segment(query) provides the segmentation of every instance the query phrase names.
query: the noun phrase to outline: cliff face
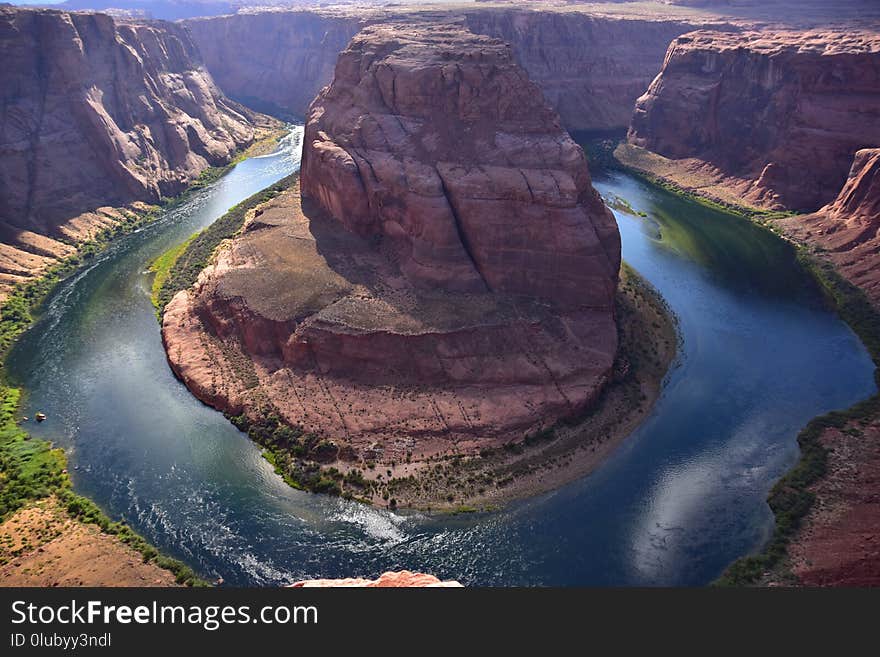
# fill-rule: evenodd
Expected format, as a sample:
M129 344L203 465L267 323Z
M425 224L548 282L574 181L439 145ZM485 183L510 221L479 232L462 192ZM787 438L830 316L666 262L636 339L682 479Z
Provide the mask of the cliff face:
M120 218L110 210L94 213L100 206L120 206L138 200L153 202L178 193L206 167L227 163L236 148L253 140L253 128L243 110L227 102L199 62L194 45L182 29L172 24L119 23L102 14L70 14L56 11L1 8L0 13L0 171L0 232L3 238L0 260L3 284L29 276L55 258L69 254L72 248L55 238L76 241Z
M363 25L363 18L336 16L306 11L285 12L262 12L188 20L183 23L198 46L208 68L224 92L256 109L280 115L305 116L308 106L323 86L331 81L337 56Z
M679 21L601 17L573 12L552 12L501 10L483 10L466 13L466 24L470 30L505 40L512 45L517 60L540 87L550 105L554 107L569 130L599 130L628 128L636 99L643 94L659 71L669 44L676 37L695 28L693 24Z
M542 90L548 103L558 112L569 130L602 130L627 128L636 98L643 93L660 68L670 40L694 28L695 24L677 20L623 18L568 12L483 8L466 12L448 11L450 21L459 21L473 32L499 38L511 44L518 61ZM218 84L229 95L263 111L304 116L308 105L321 88L331 81L337 55L363 26L389 18L385 11L362 11L358 17L338 13L307 11L273 11L184 21ZM426 14L410 13L403 20L416 24L431 19Z
M522 69L515 65L508 45L446 26L417 30L418 40L394 41L393 28L377 26L356 37L339 59L334 82L313 103L305 133L302 172L302 191L355 233L383 237L409 280L419 287L439 286L456 291L524 294L566 304L609 308L613 302L620 247L616 224L591 185L583 153L561 127L558 117Z
M360 578L306 580L294 583L290 587L301 588L338 588L343 587L374 588L426 587L435 588L458 588L462 586L458 581L441 581L436 576L420 573L405 571L385 572L374 580Z
M880 144L880 37L874 34L852 32L759 32L731 33L698 31L678 38L670 46L661 72L637 103L628 141L673 160L690 160L684 168L696 169L702 163L747 202L760 207L812 210L831 201L843 185L855 150Z
M856 153L846 182L835 200L815 213L804 217L793 217L780 222L786 231L798 238L823 247L844 276L864 290L875 304L880 304L880 272L876 265L877 254L880 249L880 148L860 150Z
M412 464L452 450L465 454L515 439L577 413L594 402L609 377L618 342L613 307L621 251L615 221L592 187L583 152L570 138L504 44L450 24L416 28L406 25L373 26L360 33L340 57L334 81L312 104L306 132L300 194L296 187L262 208L193 289L178 293L164 312L163 334L172 367L201 399L237 414L265 415L267 398L281 418L334 442L329 459L344 471L365 459ZM246 362L254 374L241 375Z
M182 29L172 24L118 23L106 15L0 9L0 50L4 64L0 73L3 114L0 156L0 216L13 225L51 232L55 222L100 205L125 203L135 199L152 201L178 193L207 166L227 163L235 149L253 139L253 128L242 112L227 102L201 66L193 44Z

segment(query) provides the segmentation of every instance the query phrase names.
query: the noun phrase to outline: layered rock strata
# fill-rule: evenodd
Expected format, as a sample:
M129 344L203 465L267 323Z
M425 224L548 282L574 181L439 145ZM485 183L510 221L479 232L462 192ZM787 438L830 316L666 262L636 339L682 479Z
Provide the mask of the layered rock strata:
M699 189L725 188L747 204L762 208L813 211L834 199L846 179L855 151L880 144L880 34L862 31L809 30L745 32L696 31L677 38L670 46L661 72L636 105L629 137L630 143L664 157L665 176L687 187Z
M73 244L118 221L110 206L124 206L136 201L154 202L179 193L208 166L227 164L236 149L251 142L255 132L246 110L228 101L212 82L186 32L175 24L119 22L107 15L0 7L0 127L0 230L4 241L0 269L7 279L25 278L46 262L69 254Z
M558 112L568 130L623 130L628 127L634 103L659 71L671 39L701 26L717 26L727 24L717 17L667 19L660 15L611 16L577 11L546 11L487 7L469 11L453 8L443 13L473 31L510 42L519 63L541 88L548 103ZM331 81L338 54L359 30L370 24L404 17L413 25L436 19L437 12L425 13L401 9L396 12L387 9L346 12L335 10L265 11L184 21L203 55L210 71L225 92L259 110L304 117L309 104L320 89Z
M470 30L505 40L511 44L518 61L542 90L549 104L556 109L567 129L574 131L595 131L624 130L629 126L635 101L643 94L659 71L669 44L676 37L701 25L681 20L661 20L659 16L642 18L620 18L576 12L483 10L466 13L466 24ZM706 26L714 21L708 18L701 22Z
M402 25L373 26L360 33L340 56L334 81L312 104L305 139L301 191L296 187L257 211L242 235L221 251L193 289L178 293L165 311L163 333L172 367L200 398L231 413L261 415L270 405L285 422L334 441L328 461L424 459L449 452L468 453L517 439L579 413L594 403L609 377L617 346L613 301L620 261L620 244L615 221L591 185L584 156L503 42L437 23L426 29Z
M197 45L210 71L224 92L256 109L278 115L304 118L309 105L321 89L331 81L337 57L366 22L364 15L348 15L311 11L271 11L192 19L183 23Z

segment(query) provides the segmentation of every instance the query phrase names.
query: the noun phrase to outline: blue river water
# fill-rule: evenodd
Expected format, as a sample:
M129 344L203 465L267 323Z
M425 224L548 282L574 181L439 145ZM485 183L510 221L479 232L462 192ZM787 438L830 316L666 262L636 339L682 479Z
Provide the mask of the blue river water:
M592 475L551 493L491 512L438 517L389 511L289 489L260 455L260 451L219 413L197 402L167 367L149 292L148 265L155 257L213 221L230 206L298 168L301 132L298 128L276 154L241 162L232 172L149 226L120 240L50 297L40 322L20 340L7 362L11 376L27 390L24 414L47 413L49 420L28 430L67 449L75 490L94 499L114 518L123 518L162 550L187 562L206 578L222 577L230 585L275 585L309 577L373 576L388 569L422 570L471 585L702 585L714 579L730 561L758 547L769 535L773 520L764 500L771 485L797 459L796 433L812 416L850 404L875 392L872 364L859 340L822 302L788 246L745 221L713 211L619 173L602 174L594 182L605 198L622 197L646 218L617 211L625 259L658 288L681 321L681 355L650 418Z

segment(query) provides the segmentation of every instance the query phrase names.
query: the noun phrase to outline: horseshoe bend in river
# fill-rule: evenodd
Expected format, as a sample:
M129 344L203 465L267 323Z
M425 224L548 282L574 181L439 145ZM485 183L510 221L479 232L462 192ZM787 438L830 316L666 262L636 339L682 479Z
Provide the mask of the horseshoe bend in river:
M668 375L665 391L648 418L594 474L556 491L491 512L438 517L394 512L290 489L261 456L259 449L217 412L199 403L169 371L150 299L148 265L158 255L218 218L226 209L298 168L301 128L285 139L280 153L248 160L149 227L120 239L85 270L63 283L48 300L42 320L20 340L7 362L11 374L28 392L23 414L45 411L49 419L31 432L66 448L76 490L98 502L113 518L122 518L160 549L186 562L207 578L221 576L232 585L274 585L312 577L368 576L405 567L474 585L700 585L710 582L733 560L763 544L774 522L764 499L770 487L797 459L796 434L811 417L847 406L874 393L873 366L862 344L837 316L825 308L787 245L747 221L715 212L620 173L596 174L594 184L605 197L620 196L648 218L617 212L625 259L658 288L678 317L683 340L679 363Z

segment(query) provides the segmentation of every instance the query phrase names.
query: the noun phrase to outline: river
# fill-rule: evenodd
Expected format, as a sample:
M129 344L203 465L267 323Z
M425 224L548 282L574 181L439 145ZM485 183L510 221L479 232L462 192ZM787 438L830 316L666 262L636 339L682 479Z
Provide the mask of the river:
M471 585L703 585L715 578L730 561L760 546L773 527L765 497L772 484L797 459L796 433L812 416L850 404L874 392L873 365L859 340L819 299L789 247L746 221L713 211L619 173L600 175L594 183L603 195L624 197L647 218L618 212L625 259L657 287L679 317L683 341L680 358L650 418L594 474L557 491L492 512L438 517L382 510L287 488L252 443L220 414L198 402L172 374L166 362L149 293L148 264L162 252L212 222L230 206L298 168L301 130L296 130L277 154L247 160L150 226L119 240L85 269L59 286L48 300L39 323L21 338L8 359L9 373L27 392L23 414L47 413L48 421L27 429L67 449L75 490L97 501L114 519L122 518L162 550L186 562L208 579L220 576L231 585L275 585L309 577L373 576L387 569L422 570Z

